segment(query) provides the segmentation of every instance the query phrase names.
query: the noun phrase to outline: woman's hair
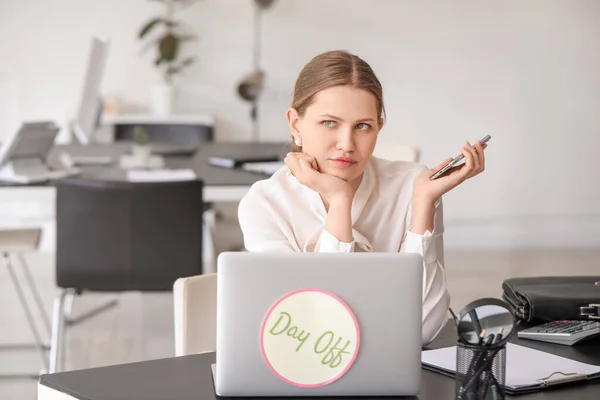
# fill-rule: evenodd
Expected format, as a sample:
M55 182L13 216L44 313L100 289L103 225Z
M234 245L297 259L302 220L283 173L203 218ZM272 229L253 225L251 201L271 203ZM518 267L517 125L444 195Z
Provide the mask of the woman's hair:
M338 50L336 51L329 51L318 55L305 65L298 77L295 85L292 106L296 110L300 117L304 116L306 110L312 103L316 94L321 91L335 86L350 85L355 88L369 90L376 98L378 111L377 122L381 124L385 115L382 86L369 64L359 57L346 51ZM301 147L292 143L292 151L301 151Z

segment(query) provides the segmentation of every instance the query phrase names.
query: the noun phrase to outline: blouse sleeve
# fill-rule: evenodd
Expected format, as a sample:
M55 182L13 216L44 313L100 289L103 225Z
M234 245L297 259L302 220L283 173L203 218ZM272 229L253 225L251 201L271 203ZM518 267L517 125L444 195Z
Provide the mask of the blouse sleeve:
M419 253L423 258L423 320L422 341L423 345L430 343L441 331L448 319L448 310L450 303L450 297L447 289L444 262L443 235L444 231L443 218L443 207L441 199L435 204L434 225L433 232L426 231L423 235L417 234L408 230L400 251L410 253Z
M314 252L328 253L333 253L354 252L354 240L349 243L340 241L334 236L327 231L328 230L323 229L318 241L314 248Z
M251 252L287 251L308 252L352 252L354 248L354 241L348 243L340 241L323 228L318 231L319 236L310 244L301 248L296 244L294 234L270 206L267 199L255 191L251 191L240 202L238 210L238 219L243 235L245 248Z
M286 235L284 227L269 205L266 199L256 192L252 190L240 201L238 209L238 220L243 234L244 246L250 252L292 251L299 251L299 249L295 248Z

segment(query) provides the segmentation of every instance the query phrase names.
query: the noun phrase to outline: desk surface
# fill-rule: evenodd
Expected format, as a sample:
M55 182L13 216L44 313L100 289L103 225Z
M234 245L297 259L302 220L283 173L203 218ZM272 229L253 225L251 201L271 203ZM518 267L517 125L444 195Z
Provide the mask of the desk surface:
M40 377L40 384L70 395L78 399L88 400L126 398L130 400L156 400L160 399L187 400L211 400L216 398L212 381L211 364L215 362L215 353L170 358L134 363L47 375ZM580 361L600 365L600 340L589 341L574 347L546 344L539 342L515 339L516 343ZM559 399L596 400L600 398L600 383L580 383L517 396L506 396L527 400L550 400ZM455 379L423 369L422 390L417 398L423 400L436 400L455 399ZM448 324L428 349L452 346L457 342L452 324Z
M249 186L261 179L266 179L265 175L243 171L244 170L215 167L208 164L208 160L210 156L243 157L253 156L260 157L278 155L282 160L289 149L289 143L279 143L207 142L199 145L198 151L192 156L171 156L165 157L165 167L170 168L188 168L193 169L198 177L204 181L205 186ZM75 145L58 145L53 148L48 158L48 162L52 168L60 168L59 156L63 151L74 156L111 156L116 160L113 164L106 166L81 166L81 176L93 179L126 180L126 171L119 167L118 158L130 151L131 143L118 142L109 144L94 144L85 146ZM0 186L46 186L51 184L41 184L27 185L6 183L0 182Z

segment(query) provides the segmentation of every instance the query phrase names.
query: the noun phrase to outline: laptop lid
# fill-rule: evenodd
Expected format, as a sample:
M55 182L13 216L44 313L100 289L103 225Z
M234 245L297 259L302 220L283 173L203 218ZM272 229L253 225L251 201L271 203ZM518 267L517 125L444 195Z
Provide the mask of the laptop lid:
M418 394L421 379L422 293L423 268L421 255L402 253L227 253L220 253L218 260L217 343L215 390L220 396L411 395Z

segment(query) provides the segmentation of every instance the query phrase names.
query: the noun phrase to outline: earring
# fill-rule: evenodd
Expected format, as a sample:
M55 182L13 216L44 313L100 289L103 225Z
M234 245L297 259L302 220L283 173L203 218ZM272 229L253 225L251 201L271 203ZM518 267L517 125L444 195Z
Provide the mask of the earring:
M295 137L294 140L294 144L299 147L302 147L302 141L300 137Z

